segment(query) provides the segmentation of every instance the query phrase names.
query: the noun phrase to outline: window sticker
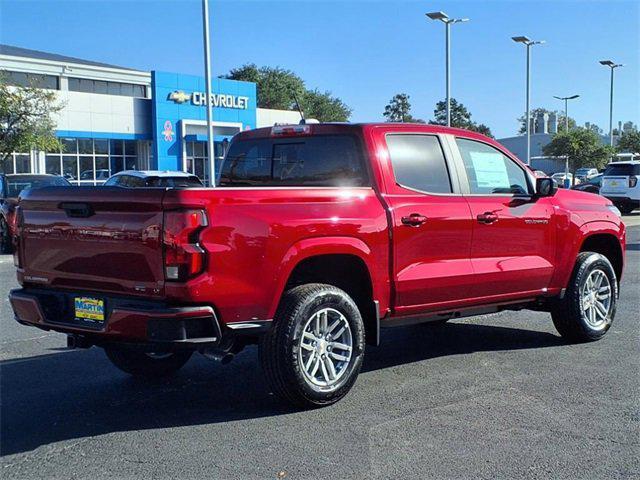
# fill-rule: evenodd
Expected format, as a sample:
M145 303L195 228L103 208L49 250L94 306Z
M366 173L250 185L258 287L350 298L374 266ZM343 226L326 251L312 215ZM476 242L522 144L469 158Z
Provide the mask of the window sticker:
M509 188L510 184L507 169L502 154L491 152L485 152L469 151L475 172L477 185L481 189L485 188L492 190L498 188Z

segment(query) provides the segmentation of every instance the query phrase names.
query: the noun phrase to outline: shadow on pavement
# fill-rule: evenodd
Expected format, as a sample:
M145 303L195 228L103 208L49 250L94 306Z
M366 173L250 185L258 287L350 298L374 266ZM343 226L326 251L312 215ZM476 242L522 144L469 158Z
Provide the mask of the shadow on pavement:
M126 376L113 367L99 348L59 352L39 356L0 362L0 454L8 455L32 450L40 446L65 440L80 439L113 432L176 427L227 422L237 420L287 414L294 411L269 394L256 360L255 348L249 348L232 363L224 367L196 355L177 376L161 381L139 381ZM562 344L561 339L550 333L484 325L451 323L444 325L420 325L383 331L383 346L368 349L363 371L373 371L442 356L481 351L511 350L557 346Z

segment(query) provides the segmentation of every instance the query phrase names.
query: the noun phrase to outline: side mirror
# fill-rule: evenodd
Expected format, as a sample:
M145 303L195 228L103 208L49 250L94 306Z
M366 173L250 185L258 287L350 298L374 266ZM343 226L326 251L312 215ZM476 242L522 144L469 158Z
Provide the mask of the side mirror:
M541 178L536 178L536 196L541 197L547 197L554 196L557 191L558 187L556 183L552 178L548 177Z

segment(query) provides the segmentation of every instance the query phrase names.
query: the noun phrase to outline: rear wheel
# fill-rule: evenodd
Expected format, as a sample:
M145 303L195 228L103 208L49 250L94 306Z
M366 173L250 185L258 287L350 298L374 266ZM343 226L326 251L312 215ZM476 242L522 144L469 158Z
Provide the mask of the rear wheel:
M154 353L129 350L112 347L105 347L105 352L110 361L118 368L124 372L134 376L152 378L168 376L173 374L183 367L190 358L193 352L189 351Z
M13 247L12 240L10 235L9 228L4 218L0 217L0 253L4 254L8 254L12 253Z
M330 285L320 284L307 284L290 289L284 296L275 318L273 327L260 341L260 360L267 380L273 392L290 403L305 407L325 406L336 402L346 395L355 382L362 364L365 346L364 324L356 303L343 291Z
M578 256L570 284L563 299L559 300L553 308L551 313L554 324L559 333L566 339L573 342L581 342L597 340L606 334L614 319L618 294L618 285L615 271L607 258L600 254L593 252L582 252Z

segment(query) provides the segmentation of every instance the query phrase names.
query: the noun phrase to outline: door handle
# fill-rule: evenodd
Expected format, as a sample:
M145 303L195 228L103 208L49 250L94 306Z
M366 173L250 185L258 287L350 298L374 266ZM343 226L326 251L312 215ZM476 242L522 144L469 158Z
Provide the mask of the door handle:
M402 224L408 226L417 227L423 224L427 221L427 217L417 213L413 213L408 216L403 216L401 219Z
M485 213L477 215L477 220L479 223L490 224L498 221L498 215L492 212L485 212Z

